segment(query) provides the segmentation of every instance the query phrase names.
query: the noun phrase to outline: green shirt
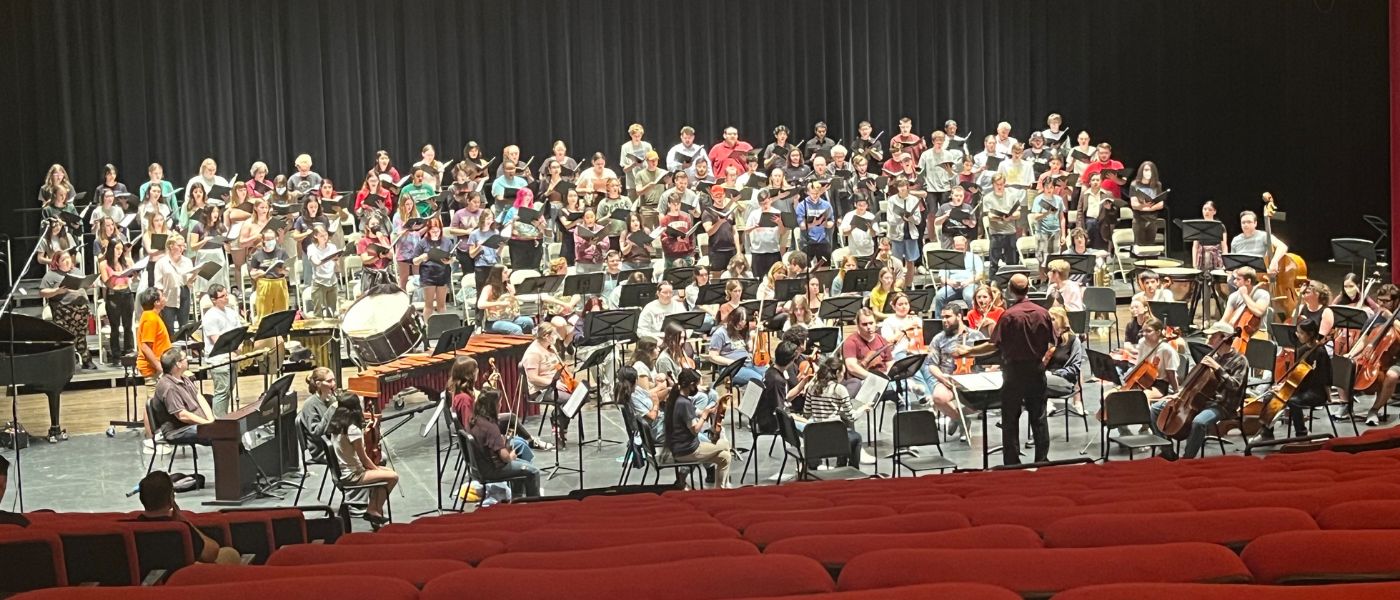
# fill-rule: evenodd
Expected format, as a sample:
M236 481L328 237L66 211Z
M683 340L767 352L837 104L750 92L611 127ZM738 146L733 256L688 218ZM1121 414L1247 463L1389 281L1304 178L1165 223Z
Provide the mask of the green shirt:
M427 218L431 210L429 201L437 195L435 188L427 184L410 184L405 186L401 190L401 201L405 198L410 198L414 201L416 210L417 216Z

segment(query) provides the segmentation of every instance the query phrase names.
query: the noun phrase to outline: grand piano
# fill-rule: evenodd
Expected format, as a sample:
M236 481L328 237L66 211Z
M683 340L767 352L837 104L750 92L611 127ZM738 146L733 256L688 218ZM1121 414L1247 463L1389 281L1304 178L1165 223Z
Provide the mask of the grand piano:
M34 317L10 313L0 316L0 385L21 385L29 391L40 391L48 396L50 424L47 436L50 442L56 442L64 436L60 423L60 394L73 377L75 369L75 337L54 323ZM15 345L10 344L12 326ZM10 371L12 357L14 372Z

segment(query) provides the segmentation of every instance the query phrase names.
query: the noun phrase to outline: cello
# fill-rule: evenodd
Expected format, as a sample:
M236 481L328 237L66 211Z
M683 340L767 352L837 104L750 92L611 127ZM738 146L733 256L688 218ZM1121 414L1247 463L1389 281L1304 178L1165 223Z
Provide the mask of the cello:
M1356 347L1355 370L1353 389L1364 393L1372 391L1377 388L1388 366L1394 364L1400 349L1400 332L1396 328L1396 315L1393 311L1390 316L1380 321L1377 325L1367 330Z
M1280 257L1277 273L1270 280L1270 290L1276 315L1285 322L1294 314L1301 300L1302 288L1308 281L1308 272L1306 263L1298 254L1287 253ZM1264 257L1266 267L1272 263L1272 244L1273 238L1271 222L1277 210L1274 197L1267 191L1261 195L1265 205L1263 210L1267 243Z
M1157 418L1156 426L1166 437L1176 440L1184 440L1189 437L1191 429L1190 425L1199 413L1203 411L1214 396L1219 385L1219 379L1208 375L1211 369L1198 362L1192 369L1175 397L1168 400ZM1230 344L1240 334L1236 332L1229 335L1212 348L1207 357L1213 357Z

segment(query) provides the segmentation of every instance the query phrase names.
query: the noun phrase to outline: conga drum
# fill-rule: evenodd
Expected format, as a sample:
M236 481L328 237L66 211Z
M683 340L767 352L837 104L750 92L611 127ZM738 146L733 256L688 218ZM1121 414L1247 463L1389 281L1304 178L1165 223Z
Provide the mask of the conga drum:
M354 302L347 311L340 325L354 356L363 364L376 365L388 363L417 347L424 339L424 326L408 295L402 292L386 294L367 295Z

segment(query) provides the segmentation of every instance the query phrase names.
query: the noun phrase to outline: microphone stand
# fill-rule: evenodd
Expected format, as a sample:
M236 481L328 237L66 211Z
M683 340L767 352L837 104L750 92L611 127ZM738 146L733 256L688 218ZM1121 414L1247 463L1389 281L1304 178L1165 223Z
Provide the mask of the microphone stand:
M12 303L23 279L37 255L40 244L36 243L28 258L21 265L21 270L15 282L0 308L0 317L10 313L8 324L8 340L9 344L8 363L10 383L12 436L15 452L15 487L17 504L20 512L24 512L23 495L23 483L21 455L21 445L19 441L18 390L16 363L17 344Z

